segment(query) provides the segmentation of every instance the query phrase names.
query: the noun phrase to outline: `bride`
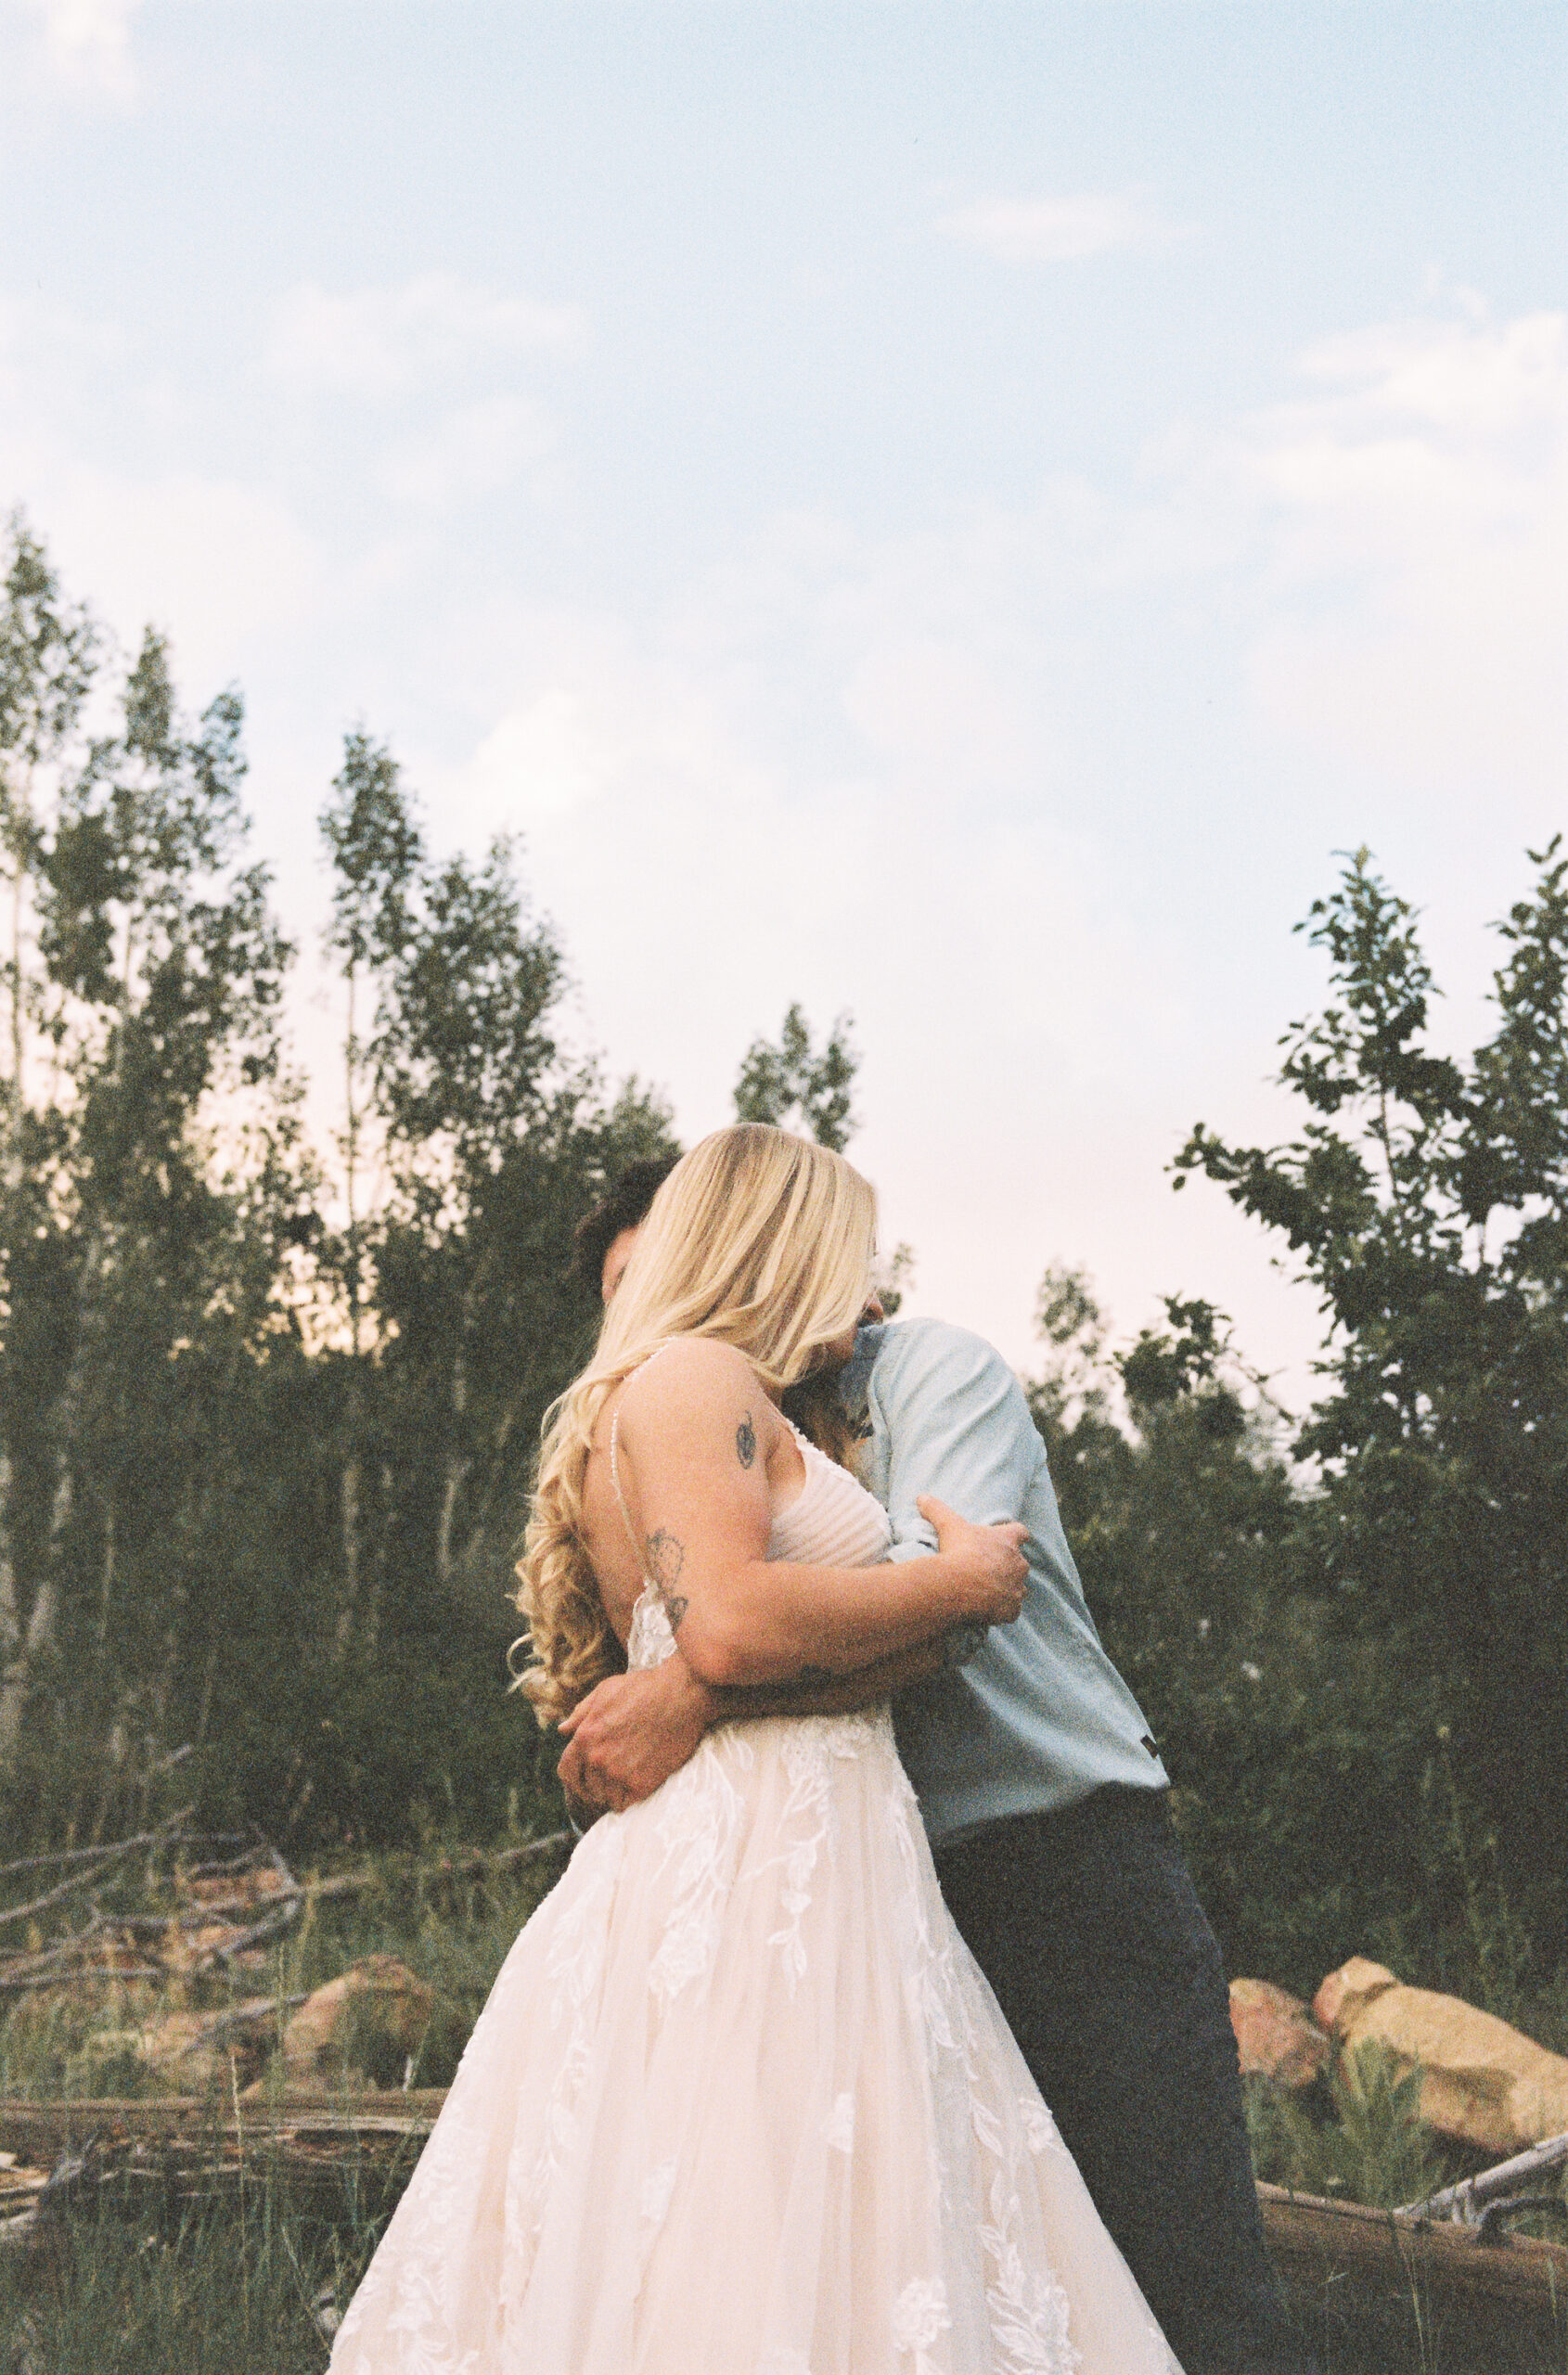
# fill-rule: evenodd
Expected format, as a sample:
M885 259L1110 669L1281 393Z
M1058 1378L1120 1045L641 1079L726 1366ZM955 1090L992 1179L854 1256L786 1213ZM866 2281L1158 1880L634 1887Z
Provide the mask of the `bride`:
M650 1799L598 1821L508 1954L422 2157L339 2332L329 2375L1180 2375L1174 2357L1096 2212L983 1979L946 1913L884 1701L848 1714L764 1717L722 1727ZM700 1675L730 1686L859 1676L966 1624L1011 1621L1022 1598L1019 1526L975 1527L932 1502L937 1555L892 1565L880 1504L790 1424L778 1405L787 1387L846 1350L868 1294L875 1221L873 1191L842 1157L778 1130L748 1124L716 1133L684 1159L660 1191L606 1318L597 1354L551 1414L520 1574L533 1660L522 1681L542 1722L559 1721L607 1672L682 1652Z

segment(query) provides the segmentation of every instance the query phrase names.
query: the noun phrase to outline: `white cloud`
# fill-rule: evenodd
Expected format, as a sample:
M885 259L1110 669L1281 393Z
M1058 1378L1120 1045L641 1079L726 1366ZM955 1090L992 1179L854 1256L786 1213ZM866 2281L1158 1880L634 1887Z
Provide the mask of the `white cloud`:
M626 758L598 705L592 705L580 688L557 683L545 687L508 710L480 743L464 776L460 797L494 825L498 819L524 828L537 820L579 809L610 790Z
M581 342L585 324L580 308L501 294L438 272L417 276L400 288L333 294L308 281L283 295L276 307L267 363L282 379L369 396L396 396L457 376L483 363L535 353L570 351Z
M381 466L383 482L395 500L438 511L458 501L492 493L512 483L529 464L541 458L554 442L551 428L541 412L523 399L500 394L456 407L431 432L394 443Z
M943 217L938 225L947 236L1006 263L1022 264L1079 260L1115 250L1156 251L1189 235L1192 227L1171 223L1155 212L1143 191L1083 193L1056 199L1026 199L993 197L974 200Z
M1322 342L1303 359L1311 393L1257 415L1229 446L1222 463L1263 531L1269 584L1252 659L1253 688L1267 716L1314 747L1354 761L1392 782L1529 799L1559 790L1568 738L1568 315L1545 313L1497 324L1472 310L1466 318L1383 325Z
M182 682L199 698L240 671L256 634L305 623L320 597L328 567L325 550L281 494L246 478L190 462L115 457L96 406L105 386L114 389L116 426L142 415L147 390L138 381L133 347L118 327L48 306L37 299L0 297L0 506L20 503L44 538L70 589L86 596L126 644L134 644L149 621L175 635Z
M266 493L229 480L190 472L162 474L139 481L82 466L58 475L33 509L70 584L84 589L129 643L148 621L174 633L181 679L194 699L206 699L216 686L242 672L248 649L261 633L302 626L319 607L326 572L326 555L283 503Z
M1123 1324L1138 1325L1160 1288L1224 1285L1252 1350L1307 1351L1313 1319L1279 1328L1280 1288L1226 1209L1168 1197L1159 1169L1211 1091L1216 1068L1174 936L1137 930L1128 902L1139 858L1104 832L1069 724L1038 697L1060 558L1048 511L1022 522L979 520L953 534L863 540L831 520L790 520L645 624L501 604L452 631L473 671L462 690L495 720L457 768L408 753L448 836L470 847L499 828L521 830L527 879L563 931L591 1036L623 1067L668 1085L688 1136L724 1121L740 1049L799 996L817 1024L847 1006L868 1060L859 1099L869 1124L854 1151L883 1190L886 1236L914 1239L920 1256L918 1307L966 1319L1027 1359L1027 1303L1045 1260L1059 1250L1096 1265ZM1252 1065L1238 1081L1229 1043L1212 1109L1250 1121Z
M39 20L45 61L55 77L71 88L92 93L124 104L135 96L136 78L130 45L131 24L142 0L25 0L30 14Z

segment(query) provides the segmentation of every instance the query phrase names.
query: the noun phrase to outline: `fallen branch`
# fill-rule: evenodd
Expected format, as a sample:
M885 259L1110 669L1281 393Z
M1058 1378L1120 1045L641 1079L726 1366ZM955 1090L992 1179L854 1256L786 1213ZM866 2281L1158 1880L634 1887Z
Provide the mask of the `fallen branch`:
M1559 2168L1568 2168L1568 2133L1553 2138L1406 2207L1398 2215L1423 2220L1444 2220L1467 2224L1479 2223L1481 2211L1488 2203L1500 2203L1515 2194L1528 2189L1535 2180Z
M498 1851L470 1850L431 1866L416 1868L409 1877L416 1880L464 1877L488 1869L509 1868L566 1849L569 1853L575 1841L571 1830L561 1830L533 1841ZM373 1867L337 1875L307 1884L317 1899L323 1901L351 1895L385 1884L386 1875Z
M160 1830L147 1832L126 1841L50 1852L0 1864L0 1880L19 1872L96 1858L119 1852L121 1848L155 1843L161 1839L163 1826ZM255 1842L250 1833L232 1832L183 1834L184 1844L230 1844L243 1838L252 1838L245 1855L253 1854ZM188 1807L183 1811L187 1814L194 1808Z
M79 1852L94 1859L86 1868L67 1878L35 1899L0 1911L0 1927L7 1926L29 1917L97 1880L111 1864L138 1847L166 1844L195 1808L189 1805L153 1830L96 1849ZM6 1869L20 1869L22 1866L11 1866Z
M186 1879L257 1871L264 1855L278 1882L259 1911L256 1894L238 1893L158 1913L106 1913L96 1906L85 1926L38 1950L0 1959L0 1994L67 1983L76 1978L158 1979L166 1975L166 1965L154 1959L119 1965L93 1958L94 1945L119 1938L146 1955L156 1954L156 1941L212 1928L236 1912L257 1915L245 1927L211 1941L179 1969L186 1977L230 1963L292 1923L306 1900L336 1901L387 1885L388 1875L375 1866L301 1882L276 1848L263 1842L215 1867L199 1868ZM510 1868L572 1849L574 1834L563 1830L502 1849L463 1851L414 1869L407 1877L414 1881L454 1880ZM30 1906L15 1908L0 1921L32 1911L101 1879L105 1863L136 1847L172 1843L175 1817L167 1825L99 1853L103 1861L66 1881Z

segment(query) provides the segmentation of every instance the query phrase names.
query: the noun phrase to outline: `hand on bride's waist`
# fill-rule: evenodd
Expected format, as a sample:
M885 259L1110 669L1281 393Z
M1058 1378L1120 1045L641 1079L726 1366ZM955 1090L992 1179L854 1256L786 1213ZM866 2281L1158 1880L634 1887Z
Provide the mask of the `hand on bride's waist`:
M694 1676L678 1653L656 1665L601 1680L563 1720L560 1730L568 1744L557 1771L569 1798L594 1811L620 1811L649 1797L689 1760L715 1719L715 1694Z

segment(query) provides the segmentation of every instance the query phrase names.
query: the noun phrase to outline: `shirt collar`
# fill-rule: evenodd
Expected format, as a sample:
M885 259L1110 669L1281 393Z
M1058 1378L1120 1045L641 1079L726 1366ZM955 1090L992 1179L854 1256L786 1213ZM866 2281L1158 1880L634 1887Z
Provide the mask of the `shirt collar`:
M886 1327L880 1324L862 1325L857 1330L853 1351L840 1376L839 1392L846 1412L856 1422L864 1421L868 1416L868 1385L871 1370L882 1343Z

